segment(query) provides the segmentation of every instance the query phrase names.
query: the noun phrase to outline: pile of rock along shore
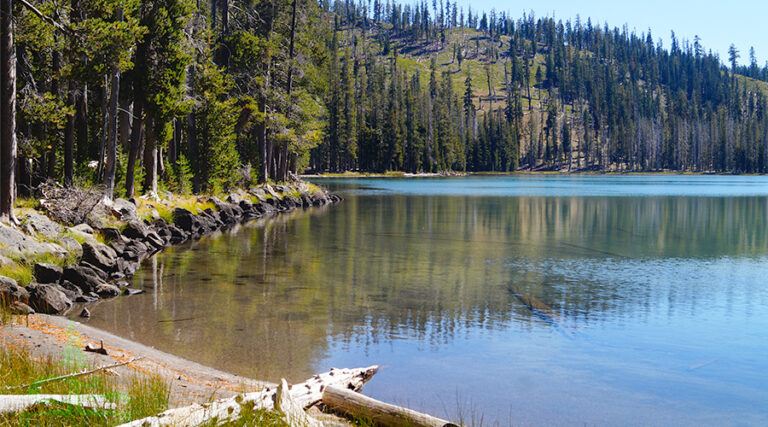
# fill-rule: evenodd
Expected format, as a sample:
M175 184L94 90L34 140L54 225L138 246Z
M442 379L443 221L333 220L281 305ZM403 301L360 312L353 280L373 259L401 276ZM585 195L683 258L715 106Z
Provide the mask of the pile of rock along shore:
M38 263L34 264L34 281L25 287L19 286L14 279L0 276L0 297L16 314L29 314L35 312L60 315L68 313L76 303L90 303L101 299L138 293L142 290L129 287L128 281L139 269L141 261L171 245L199 238L209 233L240 223L296 209L324 206L342 201L339 196L319 191L310 192L304 187L274 185L231 194L225 202L216 197L200 198L215 205L215 209L208 208L197 214L182 208L174 208L172 224L157 215L151 220L140 220L135 202L117 198L105 211L109 213L123 225L122 229L107 226L97 227L85 223L70 227L65 227L38 213L32 213L22 218L22 228L27 234L7 226L0 227L0 253L18 253L24 257L50 253L60 257L75 252L78 262L62 267L56 264ZM4 256L0 256L0 263L15 262ZM105 244L96 239L96 234L100 234Z

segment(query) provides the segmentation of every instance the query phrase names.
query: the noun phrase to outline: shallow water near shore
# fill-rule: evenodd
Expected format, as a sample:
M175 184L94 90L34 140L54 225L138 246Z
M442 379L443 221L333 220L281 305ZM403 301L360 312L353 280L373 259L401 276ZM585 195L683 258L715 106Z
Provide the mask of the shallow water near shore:
M340 205L292 213L252 223L170 249L146 262L132 284L146 292L93 305L89 324L174 354L236 374L261 379L299 381L332 367L354 367L380 364L383 368L365 388L366 395L454 419L461 413L466 424L483 425L768 425L768 177L635 175L629 176L500 176L404 179L321 179L316 182L345 197Z

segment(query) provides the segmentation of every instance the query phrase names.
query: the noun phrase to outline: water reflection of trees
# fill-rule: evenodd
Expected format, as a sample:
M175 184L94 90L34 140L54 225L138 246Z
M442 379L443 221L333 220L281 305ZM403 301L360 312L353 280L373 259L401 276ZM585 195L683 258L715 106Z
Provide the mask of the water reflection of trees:
M511 291L526 294L550 307L564 327L578 327L611 316L644 316L652 306L677 302L695 309L697 289L690 276L675 283L662 283L664 276L673 277L680 264L668 260L685 259L682 268L692 268L720 257L762 256L766 251L766 198L479 198L386 196L350 198L332 211L280 217L170 251L156 258L162 278L154 280L151 266L146 266L138 279L156 290L143 298L121 299L109 307L111 320L97 320L114 329L125 328L146 341L181 355L247 375L270 379L291 374L296 380L313 372L313 361L323 357L330 344L355 347L406 338L434 346L448 344L469 331L509 328L535 329L542 320L512 296Z

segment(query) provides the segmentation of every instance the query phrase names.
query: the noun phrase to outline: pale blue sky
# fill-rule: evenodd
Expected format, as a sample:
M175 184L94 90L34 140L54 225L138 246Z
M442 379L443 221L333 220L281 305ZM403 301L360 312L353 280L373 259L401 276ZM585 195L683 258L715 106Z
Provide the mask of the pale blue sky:
M686 39L692 42L695 35L699 35L705 47L719 53L722 60L727 60L727 49L733 42L741 52L740 64L748 64L750 45L755 47L759 66L764 66L768 56L768 0L752 1L735 0L731 1L649 0L627 2L604 0L572 1L564 0L539 0L527 2L511 0L458 0L458 4L466 7L471 4L473 10L489 10L507 11L516 19L522 16L523 11L533 10L537 16L552 16L554 11L555 18L574 21L578 13L584 23L589 16L593 23L607 21L611 28L627 24L630 30L635 29L637 33L646 32L650 28L656 41L661 37L667 49L670 45L670 31L674 30L679 40Z

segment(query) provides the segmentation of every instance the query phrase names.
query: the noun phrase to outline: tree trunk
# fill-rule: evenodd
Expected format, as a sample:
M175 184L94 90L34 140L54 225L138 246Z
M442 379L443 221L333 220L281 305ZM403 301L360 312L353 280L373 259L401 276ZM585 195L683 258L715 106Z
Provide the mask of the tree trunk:
M268 96L268 92L270 88L270 80L272 59L271 56L267 60L267 64L262 95L261 104L263 121L257 128L259 144L260 144L262 157L262 173L259 180L262 183L266 183L270 177L271 159L272 155L271 150L271 145L267 140L267 119L268 109L267 104ZM267 35L267 42L269 42L273 28L276 9L274 0L272 0L272 12L267 21L268 28Z
M142 116L143 112L143 92L140 90L136 90L133 112L135 116L133 120L131 134L130 146L128 162L126 172L126 197L131 199L134 195L135 167L142 141L143 120Z
M86 159L88 155L88 123L87 118L88 114L88 110L87 106L88 102L88 87L86 83L81 86L81 92L77 98L76 113L76 121L75 123L77 131L77 157L81 160Z
M74 165L74 151L75 129L75 114L70 114L67 118L64 135L64 187L70 187L73 185ZM76 84L72 81L70 81L68 87L68 92L67 105L73 107L76 102Z
M15 131L16 81L16 62L13 35L13 0L0 0L0 219L4 222L17 223L13 211L15 199L15 176L17 149L17 144Z
M145 133L144 160L143 164L145 173L143 189L144 193L154 197L157 193L157 145L155 129L155 119L153 115L148 112L146 119Z
M101 180L104 176L104 161L107 142L109 135L109 82L109 77L105 73L102 91L102 111L103 117L101 137L100 138L97 174L97 180Z
M114 193L115 173L116 173L118 120L118 104L120 80L120 71L115 67L112 72L110 108L109 129L108 136L107 155L104 182L105 186L105 197L111 201ZM122 13L118 12L119 20L121 17Z
M286 113L286 117L290 120L293 107L293 96L292 92L294 60L295 56L295 35L296 29L297 7L298 0L293 0L292 5L292 17L290 33L289 56L289 64L287 76L288 110ZM286 140L283 144L282 148L281 163L279 173L279 178L282 182L287 180L288 160L288 141Z
M59 87L60 89L59 79L61 64L61 56L58 49L54 49L52 56L52 69L54 77L52 78L51 91L54 97L59 98ZM47 164L47 178L53 179L55 174L57 138L51 140L50 148L48 153ZM54 42L56 42L56 34L54 34Z
M118 115L119 119L119 145L123 147L124 150L129 150L130 146L130 134L132 121L131 100L126 96L122 96L119 101L119 111Z

